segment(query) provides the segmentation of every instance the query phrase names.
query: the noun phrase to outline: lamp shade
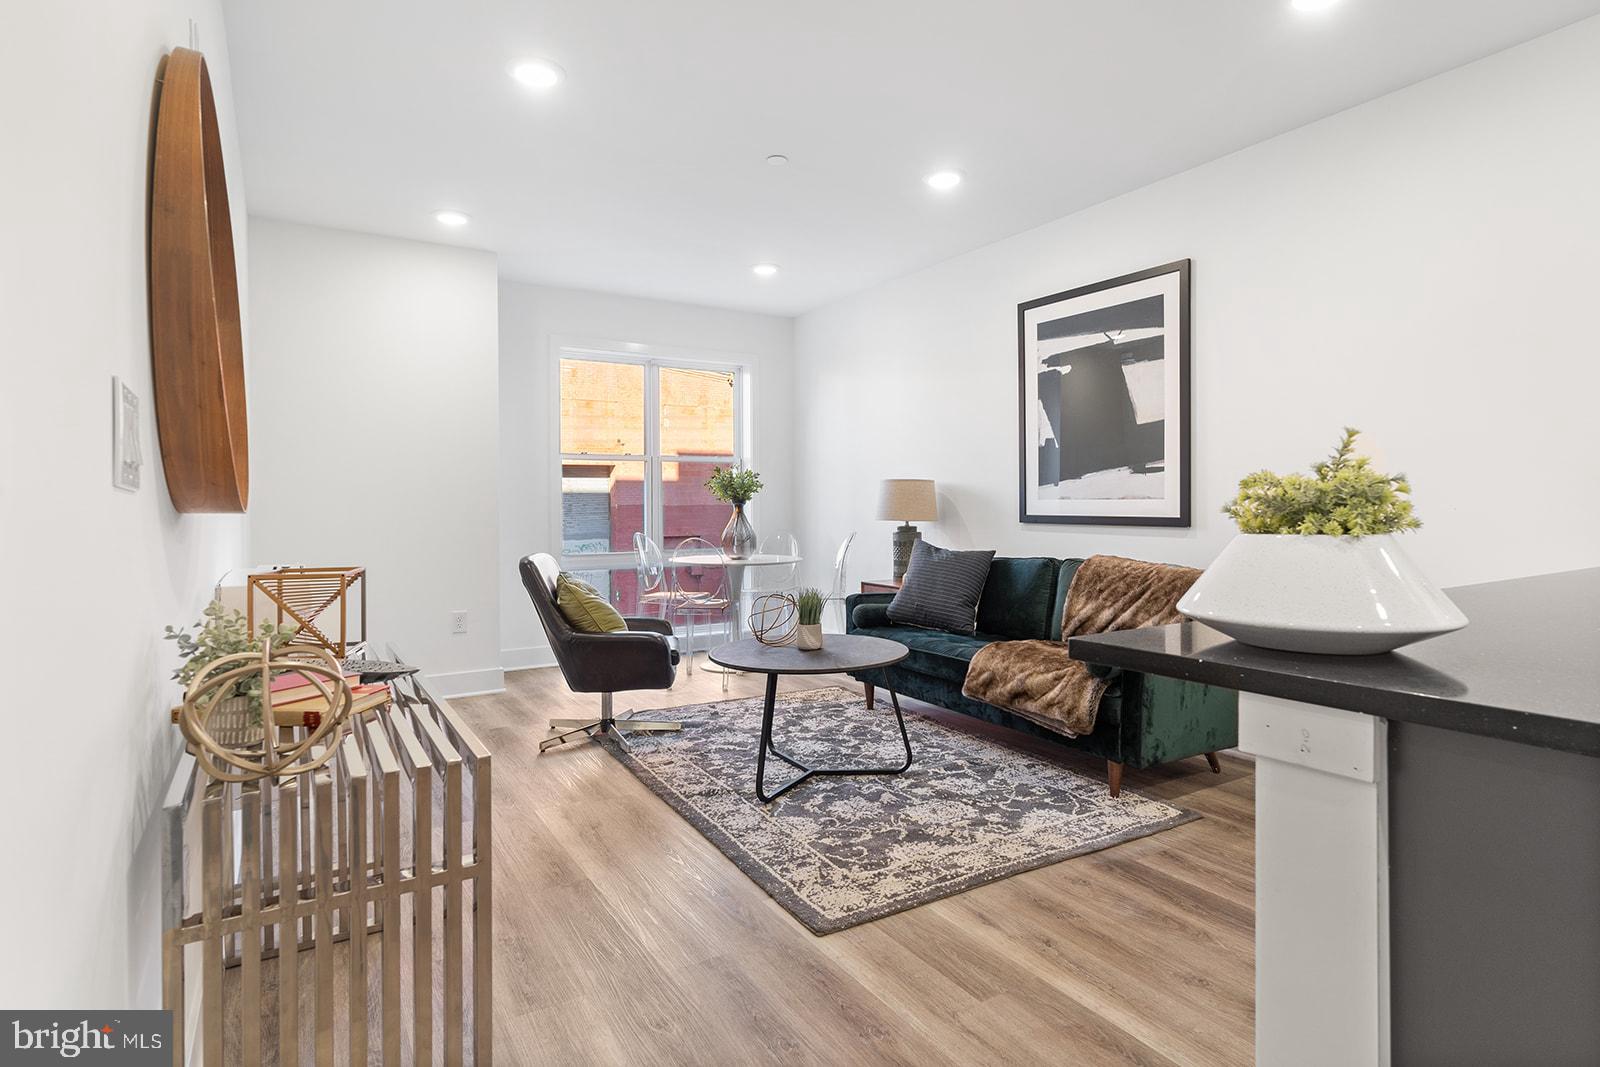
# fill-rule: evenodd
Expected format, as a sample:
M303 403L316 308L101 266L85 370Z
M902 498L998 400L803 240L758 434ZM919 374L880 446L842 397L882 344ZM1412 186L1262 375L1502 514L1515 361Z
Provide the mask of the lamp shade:
M934 481L926 479L887 479L881 483L878 501L878 519L908 522L937 519L937 507Z

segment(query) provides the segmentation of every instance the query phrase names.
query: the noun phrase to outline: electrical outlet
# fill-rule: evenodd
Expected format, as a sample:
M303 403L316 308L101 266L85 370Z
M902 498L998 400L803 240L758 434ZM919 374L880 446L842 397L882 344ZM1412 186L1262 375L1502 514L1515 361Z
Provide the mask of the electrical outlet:
M453 611L450 616L451 622L451 634L462 635L468 633L468 613L465 611Z

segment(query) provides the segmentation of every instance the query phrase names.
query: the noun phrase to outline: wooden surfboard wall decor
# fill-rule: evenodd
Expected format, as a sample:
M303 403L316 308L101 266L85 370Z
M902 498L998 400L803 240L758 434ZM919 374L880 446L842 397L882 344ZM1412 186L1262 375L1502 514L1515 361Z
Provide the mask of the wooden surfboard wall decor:
M181 512L244 512L248 502L248 442L240 314L233 237L215 103L203 55L189 48L174 48L165 60L157 113L150 219L150 292L155 408L165 477L174 507Z

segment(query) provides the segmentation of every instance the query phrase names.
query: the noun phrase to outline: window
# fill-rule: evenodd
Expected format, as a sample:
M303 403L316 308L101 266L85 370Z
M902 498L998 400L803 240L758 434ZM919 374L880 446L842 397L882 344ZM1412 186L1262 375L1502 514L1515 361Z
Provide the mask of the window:
M668 553L687 538L699 536L716 543L727 520L729 510L703 486L714 466L741 462L743 374L737 366L562 349L559 364L559 427L562 554L572 569L581 571L626 612L636 608L632 535L643 530Z

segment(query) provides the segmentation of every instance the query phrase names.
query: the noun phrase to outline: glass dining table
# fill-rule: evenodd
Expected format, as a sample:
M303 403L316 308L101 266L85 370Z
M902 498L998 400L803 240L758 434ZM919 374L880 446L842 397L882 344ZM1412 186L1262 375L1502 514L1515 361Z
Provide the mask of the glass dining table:
M729 641L738 641L743 637L744 617L742 598L745 570L752 567L793 565L803 561L803 557L798 555L759 553L741 558L730 557L718 552L679 554L667 560L666 565L672 567L726 567L728 595L732 606Z

